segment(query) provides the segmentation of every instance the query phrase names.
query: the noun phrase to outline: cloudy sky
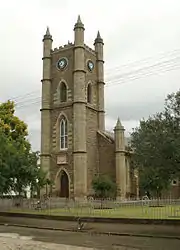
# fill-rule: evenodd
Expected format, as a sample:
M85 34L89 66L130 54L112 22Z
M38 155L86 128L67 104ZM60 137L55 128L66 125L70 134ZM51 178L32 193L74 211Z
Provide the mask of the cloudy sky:
M40 141L40 104L42 69L42 38L48 25L53 36L54 41L53 46L58 47L68 42L68 40L73 41L73 27L79 13L86 29L85 41L89 46L93 46L93 41L99 29L104 40L105 46L105 67L107 87L105 92L106 102L106 125L108 129L113 129L118 115L126 129L126 133L130 132L132 128L138 125L138 121L143 117L147 118L150 115L162 109L165 98L167 94L178 90L180 85L180 0L110 0L112 1L96 0L87 1L81 0L33 0L29 1L25 0L7 1L0 1L0 8L1 12L0 19L0 79L0 102L4 101L10 98L16 101L17 105L17 114L28 123L30 134L30 138L35 149L39 149Z

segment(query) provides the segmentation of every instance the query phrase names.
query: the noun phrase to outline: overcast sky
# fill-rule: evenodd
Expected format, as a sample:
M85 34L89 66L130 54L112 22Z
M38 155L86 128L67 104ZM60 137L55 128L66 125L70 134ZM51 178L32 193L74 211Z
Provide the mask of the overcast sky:
M118 115L119 116L128 133L133 127L137 126L140 119L148 116L162 109L165 98L167 94L178 90L180 85L180 40L180 0L113 0L109 1L99 0L83 1L85 0L18 0L14 1L10 0L0 1L0 8L1 12L0 19L0 102L4 101L9 98L17 100L17 114L28 123L30 134L30 138L35 149L39 149L40 141L40 104L42 69L42 38L48 25L54 41L52 46L56 47L68 43L68 40L73 41L73 28L79 13L86 29L85 43L93 47L93 41L99 29L104 40L106 80L107 84L105 93L106 101L106 128L113 129Z

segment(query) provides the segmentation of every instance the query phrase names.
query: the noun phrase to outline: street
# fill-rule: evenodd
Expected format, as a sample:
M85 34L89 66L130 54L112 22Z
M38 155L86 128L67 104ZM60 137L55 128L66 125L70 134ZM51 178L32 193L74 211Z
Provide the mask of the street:
M142 237L120 236L95 235L88 233L66 232L51 230L33 229L17 227L5 226L0 226L0 243L4 248L1 250L15 249L13 250L20 249L39 249L37 250L44 249L67 249L77 250L82 249L100 249L109 250L113 249L126 250L167 250L171 249L175 250L179 250L180 241L175 239L152 238ZM68 246L62 246L64 245L79 246L82 248L68 248ZM21 238L17 235L25 236ZM63 244L62 245L53 245L56 244ZM53 243L52 245L48 243ZM24 243L24 248L22 247Z

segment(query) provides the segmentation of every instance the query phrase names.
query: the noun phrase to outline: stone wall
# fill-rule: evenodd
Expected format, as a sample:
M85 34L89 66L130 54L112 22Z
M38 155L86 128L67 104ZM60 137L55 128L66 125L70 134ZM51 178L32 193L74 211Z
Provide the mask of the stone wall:
M98 141L99 159L99 164L100 162L99 169L100 173L108 175L114 180L116 179L115 159L115 146L113 140L112 140L104 135L103 133L99 132L98 133Z

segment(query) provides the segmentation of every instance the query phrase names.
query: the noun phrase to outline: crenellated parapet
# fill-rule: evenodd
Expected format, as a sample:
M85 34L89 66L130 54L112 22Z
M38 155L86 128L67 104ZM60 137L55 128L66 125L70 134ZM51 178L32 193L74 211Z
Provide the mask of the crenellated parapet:
M51 53L58 53L59 51L66 50L73 47L74 45L75 44L71 42L67 42L69 43L59 47L55 47L55 48L51 50ZM96 54L95 50L94 50L88 46L89 45L84 44L85 49L95 55L96 55Z
M68 42L68 44L66 44L62 46L61 45L58 49L57 47L51 50L51 53L56 53L63 50L66 50L73 47L75 45L71 42Z
M84 45L85 49L95 55L96 55L96 54L95 50L94 50L85 44Z

